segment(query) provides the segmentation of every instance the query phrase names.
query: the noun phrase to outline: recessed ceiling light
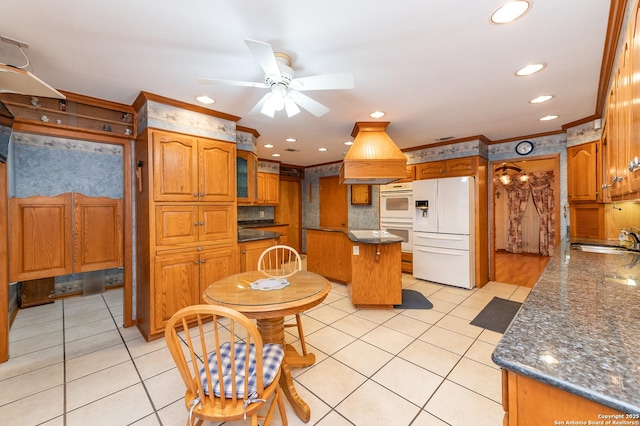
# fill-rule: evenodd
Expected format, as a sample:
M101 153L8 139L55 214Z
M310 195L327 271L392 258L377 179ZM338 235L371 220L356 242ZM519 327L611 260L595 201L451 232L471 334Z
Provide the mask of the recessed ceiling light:
M553 98L553 96L551 95L541 95L543 96L539 96L529 101L529 103L536 104L545 102Z
M542 121L546 121L553 120L558 118L558 115L549 115L542 117L538 120Z
M385 116L386 114L385 112L381 111L375 111L371 113L368 115L372 118L381 118Z
M318 151L325 152L323 151L327 151L327 148L318 148Z
M512 22L525 14L529 10L531 5L529 1L521 0L511 1L500 8L494 12L491 16L490 21L495 24L503 24Z
M537 63L535 64L530 64L522 68L516 72L516 76L526 76L531 75L538 72L547 66L543 63Z
M353 145L353 141L347 141L343 143L346 145Z
M280 157L280 154L276 153L272 154L273 157Z
M271 144L264 144L266 145L262 145L266 148L272 148L275 146Z
M288 142L295 142L298 140L295 138L286 138L285 141Z
M197 96L196 99L197 101L202 103L205 104L211 104L215 103L215 100L210 97L206 95L200 95L202 96Z

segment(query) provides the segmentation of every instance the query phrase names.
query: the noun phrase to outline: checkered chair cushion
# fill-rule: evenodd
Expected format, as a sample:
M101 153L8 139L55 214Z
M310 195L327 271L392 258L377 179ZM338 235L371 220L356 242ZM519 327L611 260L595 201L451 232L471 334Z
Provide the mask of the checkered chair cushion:
M246 352L247 345L244 343L236 343L235 346L236 375L235 379L236 383L236 396L250 402L257 398L256 377L256 362L255 347L253 343L250 345L248 379L248 391L249 395L245 396L244 392ZM281 345L275 344L265 344L263 347L263 385L266 387L272 383L277 374L284 356L284 351ZM224 383L225 397L232 398L232 388L231 384L234 379L231 374L231 346L228 341L220 346L222 365L222 371ZM218 366L216 360L216 351L209 355L209 364L211 371L211 378L213 382L213 387L214 395L220 397L221 395L218 373ZM200 369L200 378L202 381L205 394L208 395L208 386L205 367Z

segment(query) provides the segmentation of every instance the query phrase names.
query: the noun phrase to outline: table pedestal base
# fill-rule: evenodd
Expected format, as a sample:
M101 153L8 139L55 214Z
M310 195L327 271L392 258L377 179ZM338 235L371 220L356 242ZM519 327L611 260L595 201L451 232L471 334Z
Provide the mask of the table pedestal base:
M298 417L306 423L310 420L310 408L299 396L296 391L289 367L289 365L296 367L309 366L315 362L315 354L309 354L301 357L291 345L285 345L284 332L284 317L273 318L257 319L257 326L262 337L263 343L277 343L281 345L285 348L285 357L281 367L282 371L280 379L280 384L285 395Z

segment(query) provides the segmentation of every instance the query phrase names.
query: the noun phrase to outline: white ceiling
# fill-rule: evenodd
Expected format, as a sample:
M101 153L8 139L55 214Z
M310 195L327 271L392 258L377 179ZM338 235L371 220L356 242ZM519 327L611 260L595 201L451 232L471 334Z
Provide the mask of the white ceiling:
M433 143L439 138L481 135L497 140L558 130L562 125L594 114L610 2L603 0L533 0L532 10L511 25L490 25L489 16L507 0L327 0L319 1L281 0L260 1L222 0L119 0L99 1L3 0L0 15L0 34L29 43L26 52L32 64L27 69L55 88L131 105L141 90L197 105L196 96L205 93L217 100L212 109L242 117L238 124L259 131L259 157L269 159L274 151L282 154L278 161L304 166L342 160L347 149L345 145L356 121L373 121L367 115L376 109L388 112L382 120L391 122L387 132L401 149ZM319 119L305 111L289 119L283 110L273 118L247 114L267 89L198 84L199 77L262 82L262 72L243 40L252 39L270 43L275 50L289 54L298 77L346 71L353 72L356 89L304 92L332 110ZM0 42L0 62L18 66L26 63L16 46ZM514 77L515 71L526 64L543 61L549 65L541 73L528 77ZM541 94L552 94L556 97L543 105L531 105L527 101ZM548 114L560 115L557 120L542 123L537 119ZM287 137L298 138L295 144L284 142ZM268 142L276 146L271 150L261 147ZM283 150L292 147L300 151L291 153ZM328 148L328 152L318 152L319 146Z

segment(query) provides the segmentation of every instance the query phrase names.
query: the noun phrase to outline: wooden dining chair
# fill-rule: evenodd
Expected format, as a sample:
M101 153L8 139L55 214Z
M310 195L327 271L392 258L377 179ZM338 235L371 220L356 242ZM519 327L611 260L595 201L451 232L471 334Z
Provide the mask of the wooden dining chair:
M292 247L284 245L276 245L266 249L260 256L258 262L258 271L265 271L268 275L276 277L285 278L292 275L296 272L302 270L302 262L299 253ZM295 315L295 323L285 323L285 328L293 327L297 328L303 355L307 355L307 352L302 324L301 316L299 313Z
M243 314L229 308L212 305L194 305L180 310L171 317L165 328L165 337L168 347L186 387L184 401L189 414L186 426L200 425L204 422L224 422L249 418L251 426L257 426L259 418L263 419L263 425L269 425L277 403L283 425L287 425L286 414L279 382L284 351L280 344L264 344L255 324ZM273 397L264 416L257 414L260 409Z

